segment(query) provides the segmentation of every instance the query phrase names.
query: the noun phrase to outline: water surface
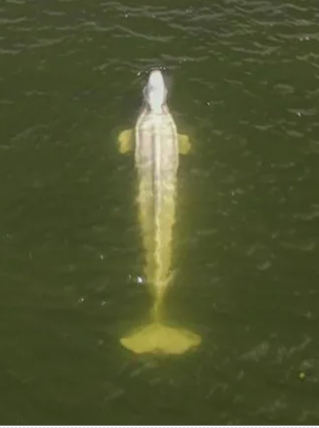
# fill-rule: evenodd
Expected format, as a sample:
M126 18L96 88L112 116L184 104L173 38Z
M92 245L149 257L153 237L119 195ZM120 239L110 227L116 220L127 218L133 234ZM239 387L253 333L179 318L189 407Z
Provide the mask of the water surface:
M0 380L1 384L0 423L6 424L319 424L318 295L319 220L318 115L319 6L316 0L284 2L277 6L271 1L161 1L127 0L123 2L70 0L50 2L7 0L0 6L0 115L1 119L0 194L0 293ZM179 209L174 248L176 276L166 303L170 318L203 334L203 344L196 352L175 358L136 357L120 347L118 338L147 315L150 300L147 291L137 280L142 271L142 251L135 214L133 158L118 155L115 144L117 131L132 125L139 109L141 87L148 69L156 65L168 68L171 108L180 129L192 135L194 153L180 163Z

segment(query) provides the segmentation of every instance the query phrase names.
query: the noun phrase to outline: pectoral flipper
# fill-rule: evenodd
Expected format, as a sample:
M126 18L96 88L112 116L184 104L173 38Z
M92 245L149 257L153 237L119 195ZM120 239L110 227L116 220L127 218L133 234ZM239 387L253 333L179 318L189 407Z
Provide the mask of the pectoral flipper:
M134 142L134 130L132 129L126 129L119 134L118 141L118 149L120 153L124 154L129 152L133 150Z
M178 134L178 139L179 153L183 155L185 155L189 153L191 149L191 145L190 140L188 135L184 134Z

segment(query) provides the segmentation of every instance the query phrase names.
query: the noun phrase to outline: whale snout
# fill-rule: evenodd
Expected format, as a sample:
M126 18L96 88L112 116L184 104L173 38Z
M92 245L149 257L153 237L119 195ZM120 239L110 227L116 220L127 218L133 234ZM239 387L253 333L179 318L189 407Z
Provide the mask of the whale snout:
M162 72L159 70L152 70L149 75L148 81L146 87L145 85L144 92L145 98L151 110L155 111L159 111L166 102L167 93L167 89L164 80Z
M149 87L157 88L161 87L165 87L164 79L162 74L160 70L152 70L149 75L148 84Z

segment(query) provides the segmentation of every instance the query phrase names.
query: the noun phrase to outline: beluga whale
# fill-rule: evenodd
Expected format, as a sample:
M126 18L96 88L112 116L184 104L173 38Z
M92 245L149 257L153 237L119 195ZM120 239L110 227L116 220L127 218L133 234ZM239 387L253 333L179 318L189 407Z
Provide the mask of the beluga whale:
M143 90L143 105L134 129L128 129L121 132L118 138L118 148L121 153L134 152L137 175L137 198L138 216L145 255L144 275L153 297L150 323L132 331L126 336L120 339L121 344L129 350L138 354L147 353L180 354L198 346L201 342L201 337L197 334L186 329L167 325L163 318L163 309L164 295L172 279L171 267L173 230L175 219L177 192L177 176L180 154L188 154L191 148L189 137L184 134L178 134L177 127L168 107L167 102L167 90L162 73L158 68L149 73L148 80Z

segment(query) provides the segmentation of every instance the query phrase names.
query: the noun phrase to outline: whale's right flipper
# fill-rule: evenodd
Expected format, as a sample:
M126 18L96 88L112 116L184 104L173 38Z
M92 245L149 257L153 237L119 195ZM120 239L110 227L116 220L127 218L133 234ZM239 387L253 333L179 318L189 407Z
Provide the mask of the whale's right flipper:
M190 140L188 135L184 134L178 134L178 138L179 152L180 154L185 155L189 153L191 149L191 145Z
M133 150L134 140L134 130L132 129L128 129L121 132L118 137L118 149L120 153L124 154L129 152Z

